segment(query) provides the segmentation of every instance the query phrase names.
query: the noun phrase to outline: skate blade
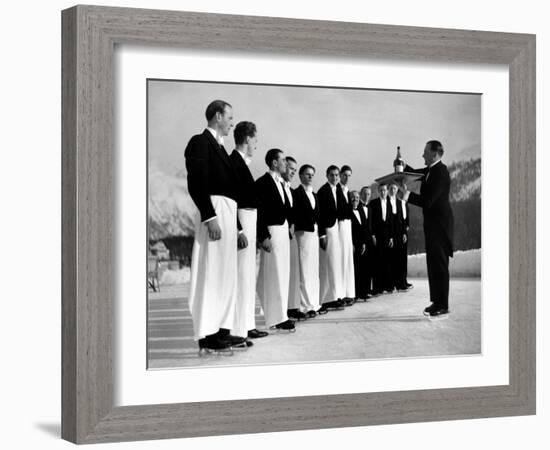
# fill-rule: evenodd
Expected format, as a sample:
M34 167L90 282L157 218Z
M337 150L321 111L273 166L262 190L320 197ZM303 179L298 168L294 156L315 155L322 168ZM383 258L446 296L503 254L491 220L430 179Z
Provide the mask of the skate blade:
M231 348L235 351L247 351L249 347L247 347L249 346L245 343L242 344L234 345L233 344Z
M449 318L449 313L446 314L438 316L428 316L428 318L430 321L434 321L434 322L446 320Z
M270 327L270 330L274 331L278 333L292 333L296 332L296 328L290 329L283 329L277 328L273 326L274 327Z
M216 349L200 348L199 351L198 356L201 357L206 357L213 356L217 357L228 356L233 356L233 349L234 348L231 347L224 349Z

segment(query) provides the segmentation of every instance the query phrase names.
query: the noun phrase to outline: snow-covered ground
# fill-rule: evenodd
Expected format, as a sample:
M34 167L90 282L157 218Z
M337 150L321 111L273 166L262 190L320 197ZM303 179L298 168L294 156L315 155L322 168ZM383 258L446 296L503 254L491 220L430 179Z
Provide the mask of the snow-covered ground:
M476 250L460 251L454 252L454 257L450 259L449 269L451 277L481 277L481 249L474 249ZM427 277L426 260L426 256L424 252L423 254L410 255L408 259L408 276L413 278L422 277Z
M481 275L481 249L475 249L477 250L459 251L455 252L454 257L450 259L450 271L451 277L470 277L479 278ZM190 281L190 267L186 267L176 270L161 270L160 281L160 285L174 285L186 283ZM425 253L408 256L408 276L412 278L423 278L427 277Z

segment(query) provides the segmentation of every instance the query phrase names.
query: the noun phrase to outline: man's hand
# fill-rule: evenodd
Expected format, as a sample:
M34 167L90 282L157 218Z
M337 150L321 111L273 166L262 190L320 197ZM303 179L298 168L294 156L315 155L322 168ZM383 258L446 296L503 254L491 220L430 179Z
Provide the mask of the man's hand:
M389 248L393 248L394 244L393 242L393 238L390 238L389 241L388 246Z
M246 248L247 246L248 248L248 241L246 236L244 232L242 232L238 234L237 244L238 250L241 250Z
M272 244L270 238L266 238L261 244L261 248L265 251L269 253L272 251Z
M407 243L407 235L405 234L404 233L402 238L403 244Z
M326 235L325 237L321 237L319 242L320 244L321 249L324 251L326 251L327 245L327 240Z
M363 255L365 253L366 249L366 244L362 244L360 252L360 255Z
M217 218L215 218L205 223L207 227L209 238L214 241L221 239L222 234L220 226L219 226Z

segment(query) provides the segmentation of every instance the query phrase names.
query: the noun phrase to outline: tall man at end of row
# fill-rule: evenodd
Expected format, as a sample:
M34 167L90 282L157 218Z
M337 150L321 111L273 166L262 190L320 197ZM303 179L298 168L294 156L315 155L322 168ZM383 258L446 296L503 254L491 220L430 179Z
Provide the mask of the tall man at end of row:
M406 185L402 186L404 200L423 209L423 222L426 250L426 258L431 304L424 310L424 314L431 317L446 316L449 312L449 257L453 257L453 243L454 221L449 199L451 179L447 167L441 160L444 152L443 145L437 139L426 142L423 157L426 167L421 169L414 169L407 165L405 171L422 173L420 192L419 194L409 191Z
M238 231L237 208L237 177L228 155L223 146L223 139L233 127L233 112L230 104L220 99L209 104L205 112L207 127L202 133L192 137L186 147L185 154L189 194L197 207L200 215L195 226L195 237L192 254L189 306L193 320L194 336L199 343L199 349L209 351L224 351L234 345L243 344L243 339L230 335L230 329L234 326L235 312L235 304L237 297L237 239Z

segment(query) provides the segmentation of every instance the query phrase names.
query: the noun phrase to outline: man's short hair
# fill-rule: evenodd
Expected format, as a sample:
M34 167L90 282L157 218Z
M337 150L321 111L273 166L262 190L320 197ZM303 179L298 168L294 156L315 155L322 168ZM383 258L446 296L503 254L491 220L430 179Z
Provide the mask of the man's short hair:
M386 182L382 182L378 183L378 189L379 189L384 186L388 187L388 183Z
M296 159L291 156L286 156L286 158L285 158L287 162L288 164L288 162L292 162L296 164L297 164L297 163Z
M443 155L444 151L443 145L442 145L440 141L436 140L431 140L426 143L427 144L432 152L436 152L441 156Z
M368 189L372 190L371 187L372 186L363 186L360 191L362 191L366 189Z
M246 121L240 121L236 126L233 133L235 143L237 146L241 145L245 143L247 137L254 137L257 131L256 126L254 123Z
M340 173L347 171L353 172L352 171L352 170L350 166L348 165L343 165L340 169Z
M271 168L271 163L279 158L279 154L284 152L281 149L273 148L269 150L268 150L265 157L265 161L268 167Z
M205 113L206 118L209 123L215 115L218 112L222 114L225 112L225 108L228 107L232 107L230 104L222 100L213 100L207 107Z
M307 164L305 164L301 166L299 170L299 175L303 175L304 174L306 170L311 169L315 172L315 168L311 165Z
M340 172L339 168L335 165L331 165L327 168L326 173L327 177L331 171L336 170L339 172Z

